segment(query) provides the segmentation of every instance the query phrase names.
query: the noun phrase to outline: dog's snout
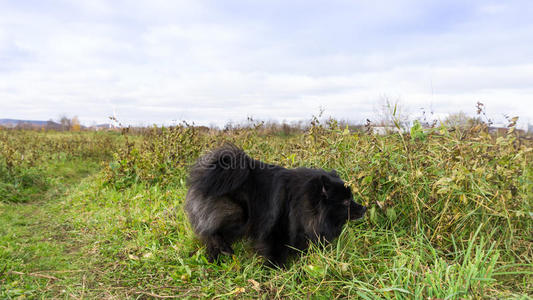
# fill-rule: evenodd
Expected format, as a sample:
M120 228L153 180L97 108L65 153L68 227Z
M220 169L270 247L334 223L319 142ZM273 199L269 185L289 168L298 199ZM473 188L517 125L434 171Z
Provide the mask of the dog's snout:
M367 210L367 207L362 205L355 202L353 202L352 210L351 210L349 218L352 220L363 218Z

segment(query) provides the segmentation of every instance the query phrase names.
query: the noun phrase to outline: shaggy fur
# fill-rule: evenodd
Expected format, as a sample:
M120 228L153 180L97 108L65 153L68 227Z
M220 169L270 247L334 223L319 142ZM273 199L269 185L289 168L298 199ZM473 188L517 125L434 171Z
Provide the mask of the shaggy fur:
M195 232L206 244L208 259L213 262L221 254L233 254L232 243L241 237L249 238L257 251L275 265L282 265L295 249L305 250L310 242L322 241L327 242L337 237L348 220L362 218L367 208L354 202L350 189L346 187L335 171L327 172L323 170L306 168L288 169L254 160L234 145L226 145L201 157L193 167L188 181L189 189L186 198L185 209Z

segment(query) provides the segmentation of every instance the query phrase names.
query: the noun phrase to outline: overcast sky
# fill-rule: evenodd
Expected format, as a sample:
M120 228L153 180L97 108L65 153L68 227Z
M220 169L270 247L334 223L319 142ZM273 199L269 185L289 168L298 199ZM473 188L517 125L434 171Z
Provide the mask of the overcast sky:
M533 122L533 6L532 0L486 1L276 1L164 1L160 0L140 1L91 1L0 0L0 118L47 120L61 115L78 116L83 124L104 123L114 113L125 124L158 124L186 120L206 125L245 120L248 115L258 119L296 120L308 119L322 107L326 115L357 121L373 117L383 98L399 100L412 117L419 115L422 107L440 116L459 111L474 114L477 100L485 103L489 115L498 121L503 120L503 114L520 115L522 123Z

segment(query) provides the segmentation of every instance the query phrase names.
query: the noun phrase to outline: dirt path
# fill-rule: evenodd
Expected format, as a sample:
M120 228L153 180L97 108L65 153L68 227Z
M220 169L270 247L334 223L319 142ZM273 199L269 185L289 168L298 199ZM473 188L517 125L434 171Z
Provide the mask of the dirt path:
M27 297L31 298L70 297L76 298L83 297L85 278L85 273L88 263L81 250L84 245L83 232L76 231L69 221L62 216L61 212L66 209L64 199L73 188L85 177L94 172L88 172L84 170L74 172L70 169L59 177L55 185L46 191L39 200L24 204L8 203L0 203L0 299L8 298ZM76 295L65 287L82 285L81 289L77 288Z

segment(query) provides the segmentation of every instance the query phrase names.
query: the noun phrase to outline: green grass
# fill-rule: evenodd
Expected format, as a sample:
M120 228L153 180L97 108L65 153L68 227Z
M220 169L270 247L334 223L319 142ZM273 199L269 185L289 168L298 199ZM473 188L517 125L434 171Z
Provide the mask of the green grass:
M0 298L35 297L57 296L65 293L64 289L71 289L84 278L82 270L86 264L86 260L81 250L82 232L75 230L69 220L61 217L68 208L64 206L65 202L60 202L72 191L79 180L99 169L99 162L77 159L68 161L62 160L52 162L42 167L40 175L47 177L48 186L24 201L19 198L16 202L8 204L0 202ZM23 190L21 195L25 195ZM58 285L60 281L64 282Z
M64 155L45 159L33 166L20 165L19 171L30 170L46 181L46 188L34 189L35 179L13 199L0 201L0 298L43 298L134 299L170 297L183 298L324 298L399 299L530 298L533 292L533 268L531 191L533 174L530 147L517 148L511 138L498 141L476 137L463 140L450 136L429 137L423 142L408 138L360 136L315 127L309 134L289 137L261 136L247 130L221 137L196 136L194 132L164 133L134 137L130 145L117 146L115 157L92 155L99 150L91 148L91 155L73 155L84 149L76 148ZM200 153L223 139L235 141L255 157L291 167L302 165L337 169L355 191L356 200L372 207L365 221L348 223L339 238L328 246L315 245L307 252L293 259L286 269L272 269L265 266L246 241L236 243L234 257L224 257L216 264L207 263L203 246L194 236L183 211L186 165ZM7 186L20 178L2 179Z
M81 297L98 298L113 296L120 298L155 295L181 295L193 297L229 297L237 295L270 298L303 297L312 296L330 298L342 296L368 298L461 298L478 296L513 297L526 296L532 285L525 276L522 283L514 283L515 290L508 290L505 278L513 280L520 274L531 274L531 266L496 267L500 254L494 248L494 244L474 233L466 249L453 249L452 254L446 255L434 247L424 235L373 226L366 222L348 225L334 245L314 248L300 258L296 258L287 270L267 269L244 242L236 247L236 256L223 258L219 265L207 263L202 248L192 235L180 207L185 189L162 190L156 187L134 186L122 192L111 189L99 190L96 177L86 179L59 202L40 205L26 204L11 206L4 205L0 216L2 225L0 262L7 265L2 283L1 296Z

